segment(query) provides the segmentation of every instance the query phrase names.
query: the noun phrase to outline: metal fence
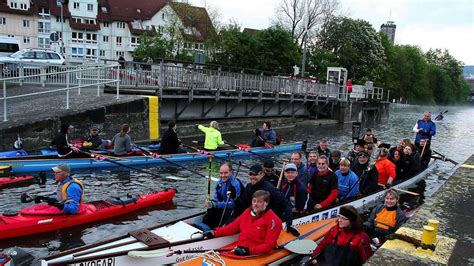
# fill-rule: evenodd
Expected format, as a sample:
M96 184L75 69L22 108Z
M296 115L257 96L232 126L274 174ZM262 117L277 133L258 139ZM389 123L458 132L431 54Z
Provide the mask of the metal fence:
M3 121L8 121L7 104L9 100L19 98L30 98L37 95L64 92L66 93L66 109L69 109L70 93L76 89L79 96L82 88L91 87L97 87L97 96L100 96L101 85L111 84L115 85L117 90L116 97L119 100L120 78L114 75L119 67L116 63L115 65L92 65L70 66L57 66L31 67L24 65L18 67L17 73L8 73L14 77L5 77L1 79L3 91L1 100L3 104ZM49 90L31 93L11 95L7 95L7 88L10 84L17 85L31 84L45 86L53 86L57 88Z

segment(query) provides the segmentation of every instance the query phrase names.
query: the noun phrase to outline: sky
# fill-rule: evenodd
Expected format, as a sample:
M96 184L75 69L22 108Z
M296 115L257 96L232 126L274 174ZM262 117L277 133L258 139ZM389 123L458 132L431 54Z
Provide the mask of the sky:
M348 17L366 20L378 31L381 25L389 20L394 21L397 27L395 38L395 44L404 44L417 45L425 52L431 48L447 49L452 56L468 65L474 65L474 0L339 0L341 4L341 12ZM209 6L219 11L221 15L221 21L225 24L232 20L237 22L244 28L264 29L270 26L274 20L276 9L281 0L189 0L190 3L199 6Z

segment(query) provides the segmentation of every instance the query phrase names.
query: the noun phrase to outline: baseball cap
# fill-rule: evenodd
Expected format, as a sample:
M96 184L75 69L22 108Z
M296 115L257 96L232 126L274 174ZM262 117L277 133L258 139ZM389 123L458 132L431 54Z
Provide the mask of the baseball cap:
M90 130L99 130L98 126L96 125L92 125L90 128Z
M362 155L366 157L370 158L369 152L368 154L366 151L361 151L360 153L359 151L359 156L363 156Z
M66 172L70 172L70 168L68 164L59 164L51 169L55 172L59 172L63 171Z
M263 170L262 166L261 166L257 164L256 164L252 166L251 166L249 170L249 173L253 173L257 174L263 171Z
M295 164L293 163L289 163L285 166L284 170L285 172L290 170L297 171L297 168Z
M274 164L273 161L269 160L266 160L265 162L264 160L263 167L268 168L274 168Z

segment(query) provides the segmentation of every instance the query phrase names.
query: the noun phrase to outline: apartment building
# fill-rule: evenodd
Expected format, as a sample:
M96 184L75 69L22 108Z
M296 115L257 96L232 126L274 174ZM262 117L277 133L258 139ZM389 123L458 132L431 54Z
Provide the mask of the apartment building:
M206 9L192 6L186 3L173 2L165 0L25 0L0 0L0 35L5 35L13 36L22 42L21 48L37 47L53 49L60 51L62 46L66 59L70 62L79 62L100 59L116 59L121 56L130 61L133 57L133 51L139 44L140 34L162 33L166 38L175 38L179 39L175 48L176 52L187 52L191 53L197 50L204 50L204 43L209 35L215 31ZM50 37L51 33L57 33L62 39L57 42L51 42Z

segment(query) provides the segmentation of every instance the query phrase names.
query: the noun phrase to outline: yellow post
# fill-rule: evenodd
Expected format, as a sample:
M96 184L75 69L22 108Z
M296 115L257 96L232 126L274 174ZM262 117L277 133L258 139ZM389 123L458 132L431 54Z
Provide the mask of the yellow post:
M434 219L429 219L428 222L428 226L430 226L434 228L434 239L436 242L438 230L439 225L439 221Z
M434 244L435 240L434 228L430 226L425 226L423 227L422 240L421 238L422 244L429 246Z
M149 100L149 136L150 140L154 140L159 139L159 106L158 97L156 96L147 96Z

